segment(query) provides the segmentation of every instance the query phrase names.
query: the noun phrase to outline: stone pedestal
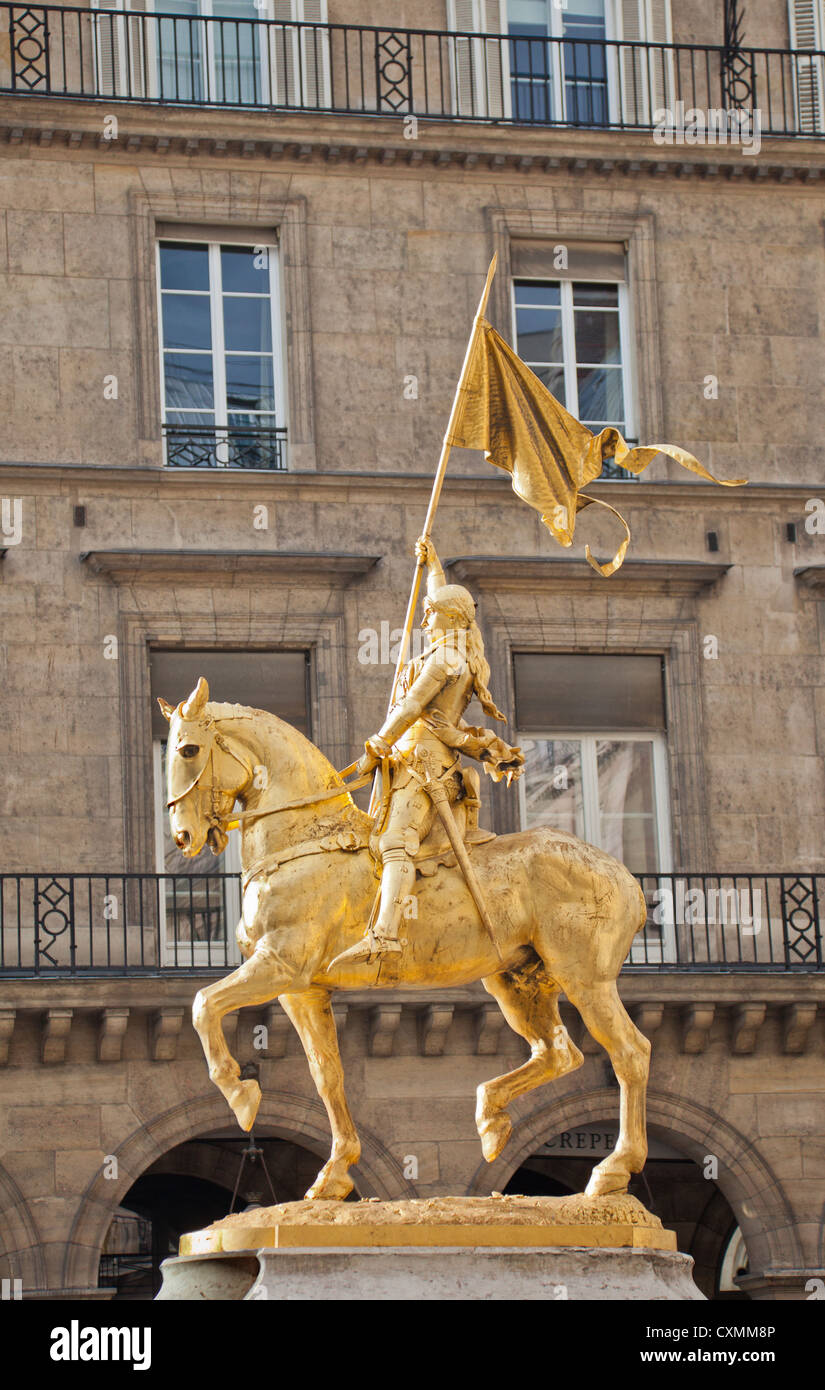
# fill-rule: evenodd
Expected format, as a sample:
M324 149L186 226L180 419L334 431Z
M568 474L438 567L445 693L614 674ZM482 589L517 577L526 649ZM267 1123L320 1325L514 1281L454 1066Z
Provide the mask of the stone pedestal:
M692 1260L676 1251L676 1238L632 1196L541 1198L494 1195L488 1198L437 1198L416 1201L294 1202L233 1215L181 1238L179 1258L163 1262L164 1284L158 1299L303 1300L541 1300L592 1299L699 1300L703 1297L691 1280Z
M159 1300L389 1301L606 1300L688 1301L704 1299L692 1280L693 1259L677 1252L636 1248L567 1248L427 1247L363 1247L262 1249L251 1255L219 1254L168 1259L162 1266L164 1281Z

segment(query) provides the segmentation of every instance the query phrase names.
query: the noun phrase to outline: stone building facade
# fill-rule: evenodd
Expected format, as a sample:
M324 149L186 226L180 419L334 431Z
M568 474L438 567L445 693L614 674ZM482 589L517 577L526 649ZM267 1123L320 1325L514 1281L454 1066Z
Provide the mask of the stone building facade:
M2 800L0 1264L26 1297L128 1297L182 1231L227 1211L243 1147L188 1021L195 990L233 962L230 880L176 861L164 842L152 695L183 699L191 673L208 675L217 698L265 705L300 724L339 768L382 723L418 537L473 315L492 252L499 253L489 318L581 415L645 442L676 442L743 488L712 487L661 458L639 481L607 475L590 490L626 515L634 541L622 571L603 581L583 561L583 543L612 554L616 525L582 517L574 551L563 551L480 453L454 452L433 536L451 576L476 592L497 701L529 751L524 793L485 790L484 822L500 834L543 819L637 851L652 920L621 979L622 998L653 1045L649 1116L652 1160L633 1189L676 1230L709 1297L808 1298L825 1276L825 984L823 948L825 481L820 448L825 286L821 6L751 0L744 48L724 47L721 4L553 4L369 6L354 0L232 11L235 40L205 6L198 21L33 8L27 35L0 23L0 263ZM492 1167L483 1162L472 1119L474 1087L521 1062L526 1049L478 985L459 990L352 994L334 1001L349 1094L365 1151L356 1174L360 1196L579 1190L616 1123L618 1094L604 1051L587 1042L584 1068L514 1104L515 1137ZM258 1066L264 1098L256 1130L279 1201L300 1196L328 1148L328 1125L291 1027L277 1004L227 1022L236 1056ZM761 141L688 139L655 137L655 107L722 107L745 71L739 101L762 110ZM637 703L637 661L655 662L659 693ZM246 1165L241 1200L269 1200L260 1169ZM269 337L246 341L248 295ZM183 23L190 38L170 59L170 32ZM233 280L241 250L259 278ZM275 46L264 63L251 26ZM715 83L687 85L703 64Z

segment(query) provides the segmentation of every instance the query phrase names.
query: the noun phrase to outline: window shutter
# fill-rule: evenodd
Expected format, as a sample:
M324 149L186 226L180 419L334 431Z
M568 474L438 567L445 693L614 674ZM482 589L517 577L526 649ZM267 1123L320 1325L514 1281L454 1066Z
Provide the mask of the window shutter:
M140 18L123 15L99 14L94 17L94 27L98 88L101 95L142 97L147 95L146 86L147 66L145 60L145 43L148 30ZM124 0L107 0L101 5L100 0L93 0L92 9L124 9ZM138 15L146 11L145 0L130 0L128 10Z
M461 116L500 119L505 113L505 90L509 79L506 72L507 46L503 39L458 37L453 41L454 57L451 66L455 88L454 103L456 113ZM499 35L505 32L505 0L448 0L448 15L450 28L459 34Z
M290 28L274 28L272 35L272 67L273 99L276 104L309 107L328 105L328 35L309 30ZM273 18L278 24L291 25L296 23L327 24L327 0L273 0Z
M634 48L638 44L666 45L671 41L670 0L618 0L619 39L629 47L620 49L621 117L626 125L651 125L655 111L670 104L674 87L671 54L660 49L649 50Z
M804 132L820 132L823 128L823 67L821 57L803 57L806 50L816 54L822 47L823 23L822 0L789 0L789 17L791 48L795 51L794 64L794 91L798 128Z

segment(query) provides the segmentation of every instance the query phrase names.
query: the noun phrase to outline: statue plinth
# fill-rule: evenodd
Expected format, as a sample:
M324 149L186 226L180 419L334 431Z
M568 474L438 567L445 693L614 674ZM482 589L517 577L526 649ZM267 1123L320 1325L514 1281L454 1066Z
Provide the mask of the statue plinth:
M632 1299L695 1300L703 1298L691 1280L692 1260L677 1251L676 1236L631 1196L518 1197L497 1194L491 1197L349 1202L303 1201L256 1209L225 1218L180 1239L180 1257L164 1262L164 1284L159 1299L385 1300L504 1299Z
M368 1247L473 1247L520 1248L553 1247L677 1249L675 1233L670 1231L635 1198L625 1194L591 1199L582 1195L555 1197L493 1196L384 1201L372 1199L358 1202L300 1201L252 1210L223 1218L201 1231L181 1236L179 1254L188 1256L262 1249Z

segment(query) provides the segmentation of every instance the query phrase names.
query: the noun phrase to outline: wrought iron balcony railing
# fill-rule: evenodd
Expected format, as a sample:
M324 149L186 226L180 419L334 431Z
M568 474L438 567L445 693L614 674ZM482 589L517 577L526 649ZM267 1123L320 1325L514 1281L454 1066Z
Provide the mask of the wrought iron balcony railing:
M168 467L286 470L287 464L286 450L287 432L286 427L252 427L244 426L210 427L179 425L164 425L165 461Z
M676 128L693 127L686 112L758 111L762 135L825 136L825 53L701 45L626 43L613 41L402 29L389 26L327 25L5 3L1 5L0 91L32 95L267 110L417 116L437 120L506 122L531 126L563 126L654 131L661 123L661 111L668 110Z
M240 962L233 934L240 915L240 881L236 875L80 874L0 874L0 977L130 976L198 973L229 968ZM761 972L817 972L825 969L822 911L825 900L825 875L805 873L771 874L677 874L640 874L649 910L647 927L634 941L625 969L632 971Z

